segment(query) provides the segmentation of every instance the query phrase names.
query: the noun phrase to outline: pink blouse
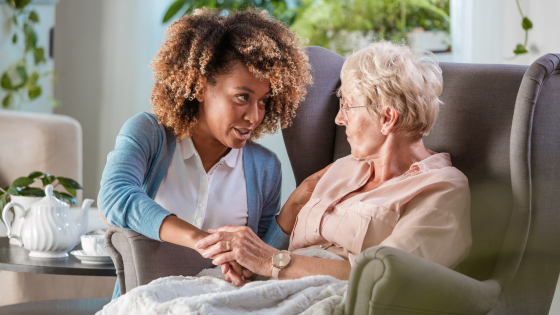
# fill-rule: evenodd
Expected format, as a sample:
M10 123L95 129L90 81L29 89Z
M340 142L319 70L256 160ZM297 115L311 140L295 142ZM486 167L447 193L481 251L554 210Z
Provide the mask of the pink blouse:
M289 250L294 251L313 248L326 249L348 259L352 265L356 256L366 249L373 246L388 246L398 248L450 268L454 267L467 257L472 243L470 220L470 195L468 181L464 174L451 165L449 154L439 153L413 164L405 174L387 181L374 190L356 195L339 203L344 196L356 190L365 184L372 173L372 165L368 162L355 159L351 155L337 160L323 176L317 185L310 200L300 211L291 235Z

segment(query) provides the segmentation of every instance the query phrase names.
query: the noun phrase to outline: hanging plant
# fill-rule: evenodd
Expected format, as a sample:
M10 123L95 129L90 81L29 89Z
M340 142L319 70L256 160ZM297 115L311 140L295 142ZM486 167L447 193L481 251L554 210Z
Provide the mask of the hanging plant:
M20 59L10 66L1 74L0 81L1 88L6 92L6 96L2 100L2 108L9 109L20 109L22 104L35 99L39 97L43 92L39 80L43 77L49 77L54 78L54 70L48 70L41 72L41 70L46 63L44 48L37 45L38 37L34 27L39 21L39 16L36 11L30 9L28 5L32 0L8 0L7 2L12 12L12 15L10 24L13 28L12 42L15 47L22 48L22 55ZM59 101L50 96L48 96L49 101L53 107L60 105Z
M515 55L519 55L523 54L528 53L527 45L528 43L528 32L533 26L532 22L528 17L523 14L521 7L519 3L519 0L516 0L517 5L520 13L522 17L522 27L525 31L525 39L524 44L518 44L515 49L514 52Z

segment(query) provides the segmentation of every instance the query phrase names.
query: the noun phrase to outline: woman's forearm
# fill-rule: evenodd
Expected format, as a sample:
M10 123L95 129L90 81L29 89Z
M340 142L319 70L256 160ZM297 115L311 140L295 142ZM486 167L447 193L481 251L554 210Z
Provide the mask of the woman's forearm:
M200 252L203 251L196 248L195 244L209 234L201 230L189 223L173 215L168 215L162 222L159 233L160 239L163 241L191 248Z
M290 235L292 232L297 216L299 212L303 206L296 203L291 200L292 198L290 197L283 206L280 213L276 219L278 224L284 233Z
M294 254L292 254L290 264L279 272L279 279L298 279L306 276L317 275L329 275L341 280L348 280L350 275L351 267L350 263L345 260L338 260L318 258Z

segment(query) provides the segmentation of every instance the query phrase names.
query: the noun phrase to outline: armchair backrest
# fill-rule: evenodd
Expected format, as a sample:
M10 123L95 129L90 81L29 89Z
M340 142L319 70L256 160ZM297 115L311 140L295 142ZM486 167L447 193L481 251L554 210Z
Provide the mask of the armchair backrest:
M534 181L534 157L537 156L544 176L556 157L560 151L560 141L555 141L559 147L554 152L546 146L547 141L552 141L560 128L548 120L560 118L547 116L547 111L560 115L560 89L552 89L553 85L560 87L556 78L548 80L548 88L544 88L541 97L535 96L534 82L527 78L524 85L534 101L545 97L546 107L541 115L533 118L529 109L516 108L516 98L527 67L515 65L496 65L441 63L444 85L441 97L443 102L434 129L423 139L426 147L437 152L447 152L451 155L452 163L468 177L471 193L471 218L473 237L473 245L468 259L458 266L455 270L478 280L493 279L505 288L514 278L523 257L526 241L534 231L530 230L531 214L535 212L534 204L531 213L531 173ZM338 102L334 93L340 84L339 76L344 58L323 48L317 47L307 47L314 81L308 89L306 100L301 104L292 126L282 131L297 185L308 176L339 158L350 154L343 127L335 125L334 120L338 110ZM548 184L554 180L548 176L546 180L533 184L533 197L536 187L552 189ZM558 66L549 65L548 75L540 73L542 83L544 77L551 75ZM548 214L558 222L553 227L560 228L560 214ZM554 273L554 286L558 277L558 267L550 268ZM545 136L546 140L534 138L541 125L543 129L538 133L538 137ZM547 235L558 237L560 233L549 231ZM543 197L542 202L551 207L555 204L549 204ZM526 97L521 95L517 99L518 103ZM540 147L531 146L536 140ZM540 150L546 150L546 154L541 154ZM560 175L560 171L554 170L555 174ZM547 250L541 246L539 250Z

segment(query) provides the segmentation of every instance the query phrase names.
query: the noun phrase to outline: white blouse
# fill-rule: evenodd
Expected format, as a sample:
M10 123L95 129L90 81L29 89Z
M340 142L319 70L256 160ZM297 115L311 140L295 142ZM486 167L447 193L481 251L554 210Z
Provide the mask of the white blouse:
M227 225L243 226L247 225L248 210L246 182L243 159L243 149L233 149L206 173L199 155L194 146L191 138L187 137L176 145L169 168L160 185L154 199L160 205L165 209L175 214L181 219L205 231Z

